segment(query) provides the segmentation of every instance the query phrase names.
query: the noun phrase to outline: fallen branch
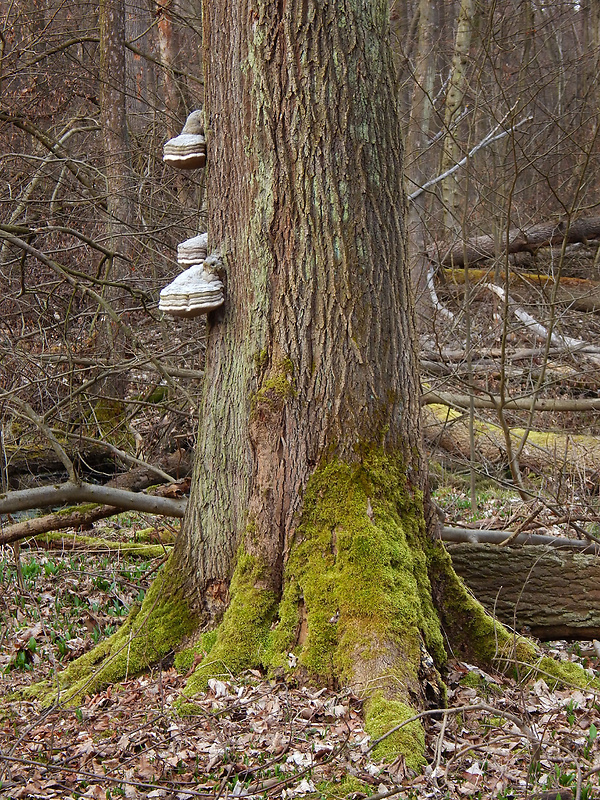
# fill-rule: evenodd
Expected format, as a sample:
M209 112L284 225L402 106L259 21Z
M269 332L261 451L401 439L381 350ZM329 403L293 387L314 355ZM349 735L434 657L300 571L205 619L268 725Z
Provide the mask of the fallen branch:
M465 350L455 350L443 349L439 351L422 351L421 358L433 361L456 362L464 362L466 358ZM506 361L510 363L516 361L542 357L546 354L543 348L537 347L535 348L524 348L510 352L508 350L505 355ZM549 349L548 355L556 355L580 353L600 355L600 348L592 345L587 345L573 349L562 347L553 347ZM473 350L472 355L472 361L489 358L498 359L502 357L502 350L498 348L488 348L490 349Z
M465 395L445 392L428 391L421 396L421 405L440 404L452 407L468 409L472 400L475 408L496 410L500 408L507 410L515 410L563 412L580 412L600 409L600 398L584 398L576 399L523 397L502 401L499 396L490 395L486 398L478 396Z
M0 545L16 541L25 538L68 528L89 528L97 521L117 514L123 511L122 507L106 504L89 507L72 508L59 512L21 521L4 527L0 535ZM116 476L105 485L109 488L126 489L130 495L157 484L157 469L163 477L167 475L166 470L179 478L188 476L191 469L191 460L189 452L181 451L174 454L169 454L159 460L159 467L147 464ZM189 487L189 480L156 488L156 494L163 496L186 493Z
M111 487L94 485L83 482L77 483L68 482L53 486L38 487L0 494L0 515L37 508L73 503L92 502L115 506L121 509L132 510L177 517L183 517L187 501L183 498L174 499L137 493Z
M566 276L558 276L541 272L525 272L510 270L508 274L508 281L511 288L511 292L520 298L524 297L529 298L532 291L538 292L553 289L556 283L559 283L554 293L555 301L572 309L588 312L595 312L600 310L600 284L596 281ZM464 285L467 279L475 285L489 281L493 273L493 267L486 268L447 268L442 271L446 281L445 289ZM507 282L507 273L503 271L496 277L500 282Z
M572 539L562 536L553 536L541 534L525 533L518 533L511 543L513 545L524 545L547 546L564 550L582 552L589 554L600 555L600 546L585 540ZM503 545L511 535L510 531L485 530L455 527L443 527L441 533L442 542L455 543L486 544Z
M504 289L494 284L488 283L484 283L481 287L487 289L498 296L501 300L508 303L508 307L523 324L527 330L534 333L544 341L549 338L552 345L577 350L585 349L589 344L581 340L559 334L555 332L550 332L533 317L527 312L515 303L511 297L507 295Z

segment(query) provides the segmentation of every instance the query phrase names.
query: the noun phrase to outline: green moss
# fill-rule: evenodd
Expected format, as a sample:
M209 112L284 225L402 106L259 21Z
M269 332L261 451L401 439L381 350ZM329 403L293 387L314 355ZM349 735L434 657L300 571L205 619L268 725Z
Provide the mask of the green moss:
M584 668L577 664L572 662L564 662L556 661L549 657L542 657L534 667L531 675L536 679L541 677L553 688L558 684L562 684L588 690L600 690L600 680L591 676Z
M132 438L126 427L126 421L125 406L124 402L116 399L100 398L95 403L92 411L89 416L89 422L94 424L101 439L104 439L120 447L125 447L131 443Z
M69 506L52 512L54 514L59 515L69 515L75 512L80 513L86 513L94 510L99 507L99 504L93 503L86 503L73 506Z
M442 664L445 656L437 615L432 604L423 547L425 539L421 496L408 488L402 464L380 453L365 454L360 466L334 462L318 470L311 478L306 490L302 521L288 562L279 623L270 638L274 663L285 662L284 654L293 649L301 665L313 674L351 682L354 676L354 664L357 659L377 662L383 642L403 652L395 668L411 681L417 681L421 639Z
M179 585L170 560L158 574L148 591L142 605L132 608L125 622L115 634L72 663L62 672L56 676L62 702L75 703L84 695L93 693L108 685L139 673L148 666L156 662L179 645L183 638L194 630L198 622L183 596L183 592L174 588ZM57 699L56 684L44 681L26 689L25 694L49 704Z
M208 658L200 665L188 682L185 690L188 695L205 690L209 677L236 674L246 668L263 664L269 632L277 610L277 599L273 592L261 587L261 583L265 572L265 567L259 560L245 552L242 545L239 551L236 566L230 586L231 600L222 622L218 629L215 641Z
M281 359L268 377L263 380L259 389L251 399L251 412L253 417L269 412L275 412L281 409L289 398L295 396L295 390L293 384L293 364L289 358Z
M60 532L37 535L36 539L47 544L58 543L63 545L67 549L72 549L74 545L77 547L100 548L126 555L152 559L162 557L170 548L169 544L162 545L148 544L141 542L122 542L87 536L73 534L66 536Z
M491 667L506 672L513 671L516 677L554 679L556 683L590 689L600 689L600 680L592 678L582 667L571 662L559 662L547 657L541 657L538 649L532 641L508 631L502 624L492 618L471 594L452 568L450 557L440 542L431 550L430 569L432 581L439 589L438 602L445 628L454 647L482 667Z
M388 761L393 761L399 753L403 753L408 767L416 771L421 769L425 763L423 755L425 747L425 736L423 728L419 720L414 720L388 736L373 749L373 758ZM374 741L379 738L398 725L415 716L414 710L404 703L387 699L379 693L371 699L366 706L365 719L365 728Z
M537 649L531 641L510 632L500 623L487 613L479 601L475 599L452 567L450 557L441 542L436 542L429 549L428 567L432 582L437 588L437 603L444 626L455 648L479 665L501 669L516 661L531 663L537 658Z
M254 354L254 361L257 372L262 371L266 366L268 362L268 350L265 348L260 351Z
M358 793L366 795L372 792L372 787L362 782L356 777L349 775L345 775L340 782L324 781L319 782L316 787L324 800L334 800Z
M174 661L174 665L180 674L186 674L192 667L198 655L206 657L209 654L217 638L217 631L214 630L203 633L199 642L191 647L179 651L175 657Z
M471 688L477 690L482 688L485 686L485 682L482 677L482 676L475 672L469 672L459 681L460 685L467 688Z

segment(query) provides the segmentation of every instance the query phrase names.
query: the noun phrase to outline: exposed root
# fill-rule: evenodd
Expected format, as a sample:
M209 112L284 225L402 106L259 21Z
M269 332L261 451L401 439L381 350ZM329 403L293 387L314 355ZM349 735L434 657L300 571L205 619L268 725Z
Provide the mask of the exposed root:
M558 683L585 689L600 689L600 680L594 678L580 666L569 662L558 662L551 658L542 655L533 641L510 631L491 616L471 594L452 567L450 558L440 541L431 547L430 573L436 604L444 630L454 650L463 657L483 667L505 672L514 671L516 677L523 679L536 679L541 677L553 687Z
M198 621L174 580L170 559L158 574L148 591L142 605L133 607L123 625L113 635L73 662L63 671L57 674L54 682L44 681L25 689L26 696L40 699L46 706L58 701L69 704L74 704L87 694L93 694L109 684L115 683L137 674L166 656L181 644L184 638L197 627Z

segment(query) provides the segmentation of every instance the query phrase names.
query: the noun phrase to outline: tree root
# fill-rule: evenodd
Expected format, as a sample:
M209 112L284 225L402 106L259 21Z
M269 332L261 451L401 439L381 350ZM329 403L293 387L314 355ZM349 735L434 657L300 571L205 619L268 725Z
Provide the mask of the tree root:
M455 652L477 665L506 673L513 672L515 677L524 680L543 678L552 688L560 683L586 690L600 690L600 680L591 676L584 668L571 662L558 662L551 658L543 656L533 641L510 631L486 612L480 602L473 597L453 568L448 553L439 541L432 546L429 571L434 592L434 600L445 632Z
M93 694L108 685L138 674L148 667L158 662L181 645L182 641L198 627L199 621L191 609L180 588L170 559L160 571L150 587L142 604L132 607L124 624L113 635L73 662L63 671L57 674L54 683L44 681L27 688L24 693L26 697L40 700L45 706L58 702L74 705L86 695Z

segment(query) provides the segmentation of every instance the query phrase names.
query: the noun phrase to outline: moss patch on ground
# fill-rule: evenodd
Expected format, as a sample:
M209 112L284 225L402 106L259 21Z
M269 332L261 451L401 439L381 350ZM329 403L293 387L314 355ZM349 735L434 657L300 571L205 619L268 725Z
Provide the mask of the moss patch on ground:
M341 797L346 797L350 795L359 794L367 796L373 791L371 786L364 783L354 776L346 775L339 783L328 781L319 782L316 787L322 798L326 800L334 800Z

